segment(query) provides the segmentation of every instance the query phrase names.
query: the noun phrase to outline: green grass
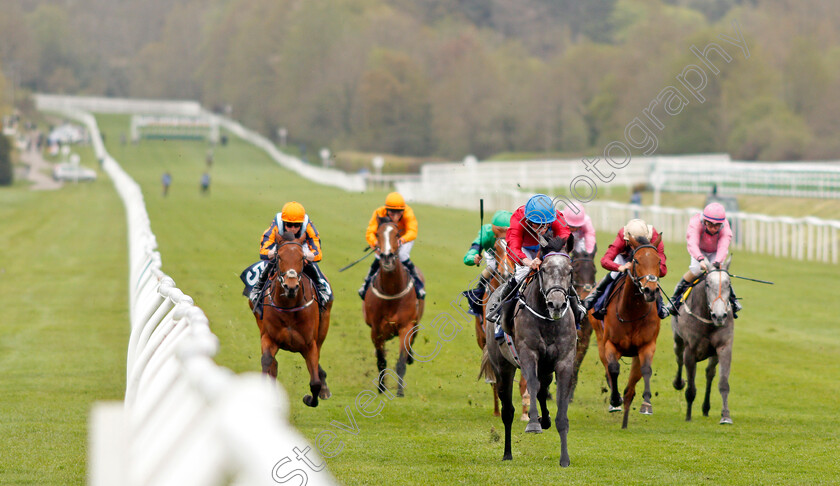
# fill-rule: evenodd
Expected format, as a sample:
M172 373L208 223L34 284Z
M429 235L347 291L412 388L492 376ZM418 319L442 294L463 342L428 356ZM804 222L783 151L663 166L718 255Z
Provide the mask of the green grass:
M85 476L88 413L93 401L121 399L124 393L125 359L128 331L126 226L123 206L107 177L93 184L67 184L61 191L30 192L26 181L17 181L11 188L0 188L0 322L0 465L0 484L82 484Z
M313 184L281 169L260 152L236 139L215 151L210 194L203 197L198 191L206 147L203 143L150 141L121 147L116 136L108 136L108 149L142 187L166 272L205 311L222 345L216 362L239 372L260 370L258 332L241 291L240 271L256 259L260 235L286 200L303 202L321 233L325 258L322 266L337 294L331 327L321 358L334 396L313 410L300 403L309 382L301 356L279 352L280 379L290 398L292 422L312 441L322 430L335 430L344 448L327 462L332 473L344 484L558 484L814 484L835 482L840 466L835 444L840 425L832 398L840 391L840 342L835 327L837 267L750 254L735 254L733 273L776 281L775 287L735 281L746 308L737 322L730 400L734 426L718 426L720 403L715 381L710 418L702 417L696 401L693 423L684 423L684 395L670 387L675 369L669 321L664 321L653 366L654 416L640 416L636 400L628 431L620 429L620 416L607 414L604 373L593 344L584 363L576 398L570 409L570 469L559 468L559 439L555 431L526 436L523 422L513 424L513 462L502 462L501 420L492 416L490 387L475 380L481 351L476 347L472 320L455 311L449 304L477 273L460 262L479 225L478 213L426 206L414 207L420 221L420 237L411 257L426 274L428 285L427 309L415 348L421 355L440 350L433 360L408 367L405 398L387 402L379 417L365 418L356 413L357 436L334 428L330 421L348 422L345 410L375 377L374 352L355 292L367 267L365 262L341 274L336 270L361 255L364 229L373 209L384 200L384 193L347 193ZM3 432L10 426L5 417L18 409L30 422L3 436L0 482L71 483L82 481L86 414L91 401L122 396L127 333L125 231L122 206L105 178L91 186L66 187L54 195L31 194L17 187L0 197L25 201L1 206L4 242L16 252L4 257L3 267L16 266L15 279L3 277L3 348L3 382ZM85 282L111 295L79 304L68 313L79 320L73 343L89 346L90 334L113 336L107 347L80 359L70 346L55 346L43 351L35 340L17 341L26 329L53 326L48 312L34 313L31 306L51 287L71 295L53 298L72 307L74 290ZM80 239L72 261L88 254L115 259L101 276L86 270L61 288L40 272L25 273L32 267L44 269L43 244L49 247L47 230ZM80 374L97 388L83 396L64 397L59 392L67 378L38 392L26 380L6 381L10 369L22 374L48 365L69 375ZM63 420L42 425L47 438L71 427L76 436L33 442L38 414L30 409L41 400L57 404ZM671 271L662 285L670 291L688 263L684 247L667 246ZM102 116L99 123L109 135L128 130L128 117ZM445 341L438 332L444 312L462 327L453 340ZM174 177L168 198L161 195L160 175L168 169ZM67 481L52 479L59 466L72 470ZM396 342L389 343L389 367L394 368ZM606 248L612 235L599 233L600 248ZM67 406L69 398L79 400L77 411ZM630 366L623 365L620 380L624 383ZM110 221L106 225L93 221L93 215ZM32 233L23 245L16 239ZM26 435L29 443L12 439Z

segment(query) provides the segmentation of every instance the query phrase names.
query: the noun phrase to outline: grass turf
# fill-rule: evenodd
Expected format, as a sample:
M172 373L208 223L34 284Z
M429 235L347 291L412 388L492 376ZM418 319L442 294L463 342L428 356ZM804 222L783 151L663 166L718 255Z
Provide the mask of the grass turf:
M291 398L293 423L312 441L321 431L333 430L344 448L327 462L334 475L345 484L509 484L512 480L535 483L724 484L813 484L834 482L840 467L834 443L840 427L831 399L840 388L836 363L840 342L832 327L838 267L751 254L735 254L734 273L777 281L775 286L734 281L745 308L737 322L730 399L734 426L718 426L720 400L715 381L710 418L702 417L697 399L692 423L684 423L684 395L670 387L675 369L669 321L664 321L653 366L653 417L638 415L639 396L634 403L628 430L620 430L620 416L606 414L605 380L594 343L584 363L576 398L570 409L570 469L559 469L559 439L553 428L540 435L525 435L523 422L513 424L513 462L502 462L501 420L492 416L490 387L476 380L479 356L471 320L449 305L478 272L460 262L479 225L477 213L426 206L414 207L420 221L420 238L411 257L426 274L429 296L416 351L435 358L408 367L405 399L387 401L380 415L369 419L358 415L353 400L363 389L371 389L376 367L368 329L361 317L361 302L355 294L367 262L339 274L337 269L361 255L364 228L373 209L384 200L384 193L347 193L311 183L281 169L259 151L235 139L216 150L209 196L199 193L206 146L197 142L157 141L121 146L117 134L128 129L128 117L99 118L111 153L142 187L163 260L163 269L206 312L222 346L216 361L238 372L260 370L257 328L241 293L240 270L257 259L258 238L284 202L295 199L304 204L321 232L325 257L322 267L337 291L332 324L321 358L334 396L314 410L300 402L309 382L301 356L279 352L280 380ZM18 212L2 206L3 221L13 222L2 236L14 251L15 279L3 278L4 317L15 304L12 322L27 322L16 329L3 325L3 351L16 359L2 359L4 368L27 374L40 349L36 340L17 342L24 329L52 325L48 315L32 314L32 306L44 293L27 289L50 285L41 271L24 275L28 267L40 268L46 235L32 235L26 246L11 237L61 228L62 233L78 232L82 252L111 258L105 275L83 272L74 288L87 283L113 295L100 303L107 316L78 311L80 296L60 297L80 317L73 344L88 346L89 334L110 336L100 353L114 356L109 367L92 353L75 354L68 345L51 348L49 358L96 389L80 397L79 408L60 407L73 433L56 442L19 442L4 434L3 478L12 471L10 482L48 483L58 467L69 469L67 484L81 480L86 412L91 400L122 396L126 327L124 223L121 204L104 178L94 186L65 188L54 196L30 195L17 187L2 197L23 199ZM47 375L40 387L30 388L26 379L4 383L3 418L19 408L27 421L17 426L17 435L38 435L36 404L67 402ZM684 247L666 246L671 270L662 285L670 290L688 262ZM160 175L167 169L174 175L169 197L161 196ZM335 428L332 422L348 423L348 406L359 430L354 434ZM46 420L45 435L62 437L63 423ZM444 320L461 328L452 340L441 330ZM396 341L389 343L389 367L394 368ZM110 225L93 223L89 213L111 221ZM624 364L619 381L625 383L630 366ZM603 249L612 235L598 234ZM700 369L697 386L702 393L705 380ZM35 220L42 213L54 226ZM51 468L41 459L52 456Z

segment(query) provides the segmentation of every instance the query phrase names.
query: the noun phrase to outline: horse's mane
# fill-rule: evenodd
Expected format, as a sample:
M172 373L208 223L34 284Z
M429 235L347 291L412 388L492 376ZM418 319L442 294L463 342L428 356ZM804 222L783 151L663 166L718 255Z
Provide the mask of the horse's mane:
M292 241L296 239L294 233L293 233L290 231L285 231L282 236L283 240L288 241Z
M545 246L542 247L543 255L551 252L560 252L564 251L565 245L567 240L563 238L559 237L550 237L547 242Z
M377 217L378 219L378 225L380 226L383 224L387 223L391 223L393 222L391 218L387 216L383 216L385 217Z
M642 236L640 236L636 238L636 240L639 244L640 245L649 245L651 244L650 240L646 237Z

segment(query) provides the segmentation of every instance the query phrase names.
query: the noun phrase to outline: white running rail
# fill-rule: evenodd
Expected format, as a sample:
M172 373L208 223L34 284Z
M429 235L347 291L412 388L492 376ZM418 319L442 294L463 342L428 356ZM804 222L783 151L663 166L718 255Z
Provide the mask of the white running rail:
M84 123L90 131L96 155L102 162L125 205L128 223L130 316L131 324L126 368L127 380L125 402L97 403L92 411L90 423L88 481L93 486L125 485L130 486L186 485L211 486L226 484L273 485L290 481L294 484L331 485L336 483L309 442L288 423L288 399L280 386L258 374L235 375L211 360L218 349L218 339L211 333L207 318L161 269L161 260L139 187L105 151L95 119L91 114L66 106L53 106L51 110Z

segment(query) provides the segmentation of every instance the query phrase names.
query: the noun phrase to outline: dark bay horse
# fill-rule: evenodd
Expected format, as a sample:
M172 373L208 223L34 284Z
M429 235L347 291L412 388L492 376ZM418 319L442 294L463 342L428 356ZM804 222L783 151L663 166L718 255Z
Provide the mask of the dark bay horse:
M484 325L489 297L502 283L512 276L515 270L515 266L507 252L507 244L501 233L494 230L496 238L493 251L496 261L496 269L487 285L482 304L483 314L476 317L476 335L479 346L482 350L482 359L479 378L484 376L492 386L494 409L493 416L500 416L498 393L494 383L496 379L492 368L489 364L486 347L486 337ZM522 411L521 420L526 421L530 420L528 415L530 399L525 379L520 376L519 389L522 400Z
M303 397L303 402L310 407L317 407L319 398L330 399L331 393L326 383L326 373L319 364L320 352L328 331L332 302L328 303L325 309L320 310L317 301L315 285L310 278L302 273L304 264L304 253L303 249L305 233L296 240L291 232L283 234L283 241L278 243L276 261L271 263L274 267L268 292L263 298L263 319L254 314L260 331L262 371L276 380L278 371L275 356L279 349L299 353L304 357L310 376L310 394Z
M678 316L672 318L672 326L674 337L674 347L677 363L677 372L673 385L678 391L686 385L681 376L684 364L688 386L685 393L687 404L686 421L691 421L692 405L696 395L695 381L697 362L709 359L706 369L706 384L704 401L702 407L703 416L708 416L710 408L710 394L718 363L720 363L720 375L719 389L722 399L721 424L733 424L728 407L729 377L734 337L734 320L729 298L731 290L728 270L731 260L730 256L719 269L710 269L694 287L681 308Z
M600 358L606 370L607 381L611 389L610 402L610 412L620 412L622 403L625 407L622 428L627 428L630 406L635 395L635 387L640 378L644 378L645 388L640 413L648 415L652 414L650 383L652 372L651 364L655 352L660 323L656 307L657 294L659 290L660 260L657 248L661 238L658 234L653 243L642 237L636 239L631 236L629 242L632 249L629 268L623 278L618 279L612 291L603 322L593 318L590 310L589 319L596 334ZM617 381L620 369L619 360L622 356L633 357L628 383L623 398L619 395Z
M594 262L594 257L597 249L590 253L577 250L571 253L571 258L573 270L573 284L578 295L581 300L585 298L594 290L596 279L596 266ZM573 391L576 386L580 367L588 349L590 344L592 331L592 326L587 318L580 323L581 328L577 331L578 337L575 360L574 375L574 384Z
M539 271L523 291L514 311L514 342L520 358L522 373L526 379L531 398L529 421L525 432L540 433L552 425L546 402L549 392L549 387L553 378L557 381L556 395L557 411L555 425L561 439L560 465L566 468L570 463L567 445L567 437L569 426L567 411L572 390L576 336L574 317L568 301L568 295L572 279L572 268L570 256L565 251L573 249L573 237L569 237L568 241L558 238L551 238L546 246L541 249L542 261ZM505 428L505 443L503 460L511 460L511 428L515 411L512 401L512 387L516 366L503 356L499 345L491 339L487 346L489 358L497 377L496 385L502 404L502 418ZM537 401L542 414L538 416Z
M379 218L379 225L377 231L378 248L381 266L366 292L363 307L363 316L367 325L371 327L371 338L376 351L377 365L379 372L379 393L386 392L384 380L387 364L385 354L385 342L398 336L400 340L400 351L396 371L399 378L397 396L404 396L404 378L407 364L411 364L413 360L410 349L417 333L417 327L424 310L424 301L417 298L413 286L413 280L405 266L400 262L398 252L398 227L388 218ZM423 274L417 269L418 274L423 281Z

